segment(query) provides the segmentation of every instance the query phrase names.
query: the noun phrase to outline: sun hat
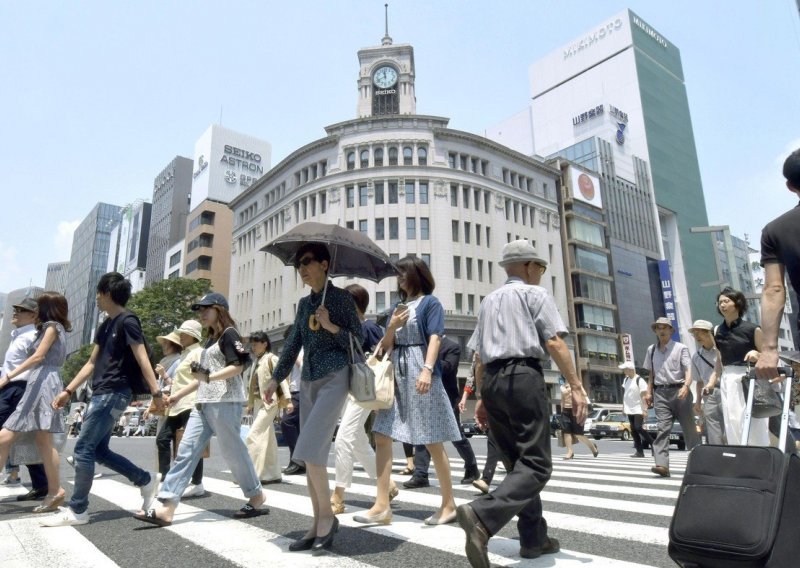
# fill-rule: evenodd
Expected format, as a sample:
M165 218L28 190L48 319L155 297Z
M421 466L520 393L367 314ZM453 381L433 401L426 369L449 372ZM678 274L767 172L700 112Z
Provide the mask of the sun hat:
M632 362L626 361L619 365L618 368L624 370L624 369L628 369L635 370L635 366Z
M651 328L654 332L655 330L657 325L667 325L673 328L674 330L674 327L671 321L666 317L659 317L656 321L651 324Z
M710 321L704 320L696 320L693 324L688 330L690 332L697 331L695 330L713 331L714 326Z
M547 267L548 262L539 256L530 241L523 239L508 242L503 248L502 253L502 260L498 263L502 267L517 263L523 263L531 261Z
M39 309L36 300L30 297L26 297L20 302L11 306L11 307L32 312L37 313Z
M198 321L194 320L187 320L182 323L180 327L175 330L175 333L180 334L184 334L194 338L199 341L201 340L202 336L202 326Z
M173 330L173 331L164 336L157 336L156 339L158 342L167 341L181 347L180 338L177 332Z

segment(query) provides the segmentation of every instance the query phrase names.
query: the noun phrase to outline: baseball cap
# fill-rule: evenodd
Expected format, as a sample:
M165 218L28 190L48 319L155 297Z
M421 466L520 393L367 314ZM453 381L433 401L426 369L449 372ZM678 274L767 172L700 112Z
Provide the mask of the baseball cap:
M203 307L204 307L217 305L229 310L229 305L226 299L222 294L215 292L210 292L204 296L197 302L191 305L190 310L196 311Z

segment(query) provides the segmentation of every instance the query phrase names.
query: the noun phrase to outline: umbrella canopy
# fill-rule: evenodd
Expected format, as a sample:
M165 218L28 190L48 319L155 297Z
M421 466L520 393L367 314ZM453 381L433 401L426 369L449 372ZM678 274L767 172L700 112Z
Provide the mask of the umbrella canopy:
M388 277L396 275L396 271L387 254L370 239L366 234L337 225L312 222L306 222L296 226L260 249L276 256L286 265L293 265L297 250L304 244L311 242L322 243L328 246L331 254L331 260L328 272L329 277L343 276L364 278L376 282Z

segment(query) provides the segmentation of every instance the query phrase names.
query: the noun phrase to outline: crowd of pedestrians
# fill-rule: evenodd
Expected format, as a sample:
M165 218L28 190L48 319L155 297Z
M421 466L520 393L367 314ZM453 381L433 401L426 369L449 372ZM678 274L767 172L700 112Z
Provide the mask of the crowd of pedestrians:
M427 526L457 523L465 533L465 552L472 567L489 568L488 541L516 516L521 558L532 558L560 551L560 542L549 535L540 495L551 475L550 404L542 363L550 358L561 375L561 420L568 459L574 458L574 445L581 441L596 458L599 449L583 435L589 401L564 339L568 333L551 295L539 284L549 265L528 240L507 242L498 263L509 276L503 285L483 299L468 347L473 353L471 372L462 395L456 379L461 353L460 345L445 336L444 313L429 266L413 255L395 262L400 302L391 308L385 330L366 318L370 295L355 283L342 290L330 283L331 254L326 244L305 242L294 254L294 268L311 293L300 300L280 355L274 354L267 332L252 332L245 347L223 295L211 291L191 306L198 316L157 339L165 357L152 366L139 319L126 309L132 285L119 273L104 274L96 286L97 307L108 316L97 329L90 358L65 387L59 372L66 358L65 336L70 330L66 297L50 291L13 305L13 336L0 375L0 460L13 484L19 464L28 465L33 488L18 500L42 499L33 512L54 513L39 520L45 528L89 523L89 498L97 462L121 475L140 489L142 503L134 518L161 527L170 525L182 499L203 494L203 460L212 438L247 502L231 516L242 520L268 513L264 485L282 482L282 475L306 475L313 516L311 527L287 549L322 554L333 547L356 461L376 483L375 503L352 520L365 525L392 523L391 501L400 491L391 477L394 441L402 442L408 460L406 489L428 487L429 463L433 460L441 503L424 521ZM764 227L761 258L767 275L762 302L762 327L743 319L749 306L743 293L726 287L717 296L718 323L697 319L689 330L696 342L694 355L679 339L673 320L659 316L651 325L656 340L643 355L640 375L632 361L623 363L622 404L633 436L634 458L643 458L651 447L656 475L670 477L669 444L673 422L680 422L688 451L701 442L694 417L703 417L707 443L769 445L777 432L767 419L752 419L749 438L741 439L745 409L744 380L753 365L759 377L779 383L778 325L785 301L784 274L796 290L800 287L800 206ZM157 416L158 471L145 470L110 449L111 434L135 395L148 392L152 401L145 415ZM354 343L364 352L390 356L395 375L395 395L391 406L372 414L347 393ZM59 441L66 437L65 407L85 382L91 381L92 399L72 415L71 430L78 437L69 463L76 468L72 495L68 498L59 478ZM471 394L476 396L475 420L489 436L483 472L459 423ZM452 442L466 465L462 484L471 484L482 492L473 502L456 506L445 442ZM783 164L788 189L800 197L800 149ZM290 463L281 471L274 425L279 421L290 449ZM336 426L335 485L332 493L327 468ZM658 429L654 438L643 428L652 407ZM239 431L243 412L254 417L245 440ZM491 490L497 462L502 461L507 475Z

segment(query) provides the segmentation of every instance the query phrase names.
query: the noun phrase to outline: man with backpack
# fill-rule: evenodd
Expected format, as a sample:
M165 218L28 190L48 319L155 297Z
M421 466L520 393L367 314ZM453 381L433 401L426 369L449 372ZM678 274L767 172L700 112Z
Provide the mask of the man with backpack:
M623 410L628 417L631 428L635 451L630 457L637 458L645 457L643 450L647 446L652 446L652 439L649 433L643 429L644 420L647 415L648 406L643 402L648 388L648 383L638 375L632 362L627 361L618 366L624 371L625 377L623 384Z
M48 527L82 525L88 523L88 499L94 477L95 461L124 476L140 489L143 500L141 509L148 510L158 489L158 474L140 468L124 457L110 450L109 442L114 426L136 394L150 393L158 410L164 409L161 391L158 387L138 318L124 308L131 295L131 283L118 273L112 272L102 276L96 288L97 309L106 312L107 317L96 332L94 348L88 361L52 403L56 409L66 405L77 388L91 377L93 394L84 418L83 425L74 449L75 481L73 494L67 505L51 516L41 520L40 525Z

